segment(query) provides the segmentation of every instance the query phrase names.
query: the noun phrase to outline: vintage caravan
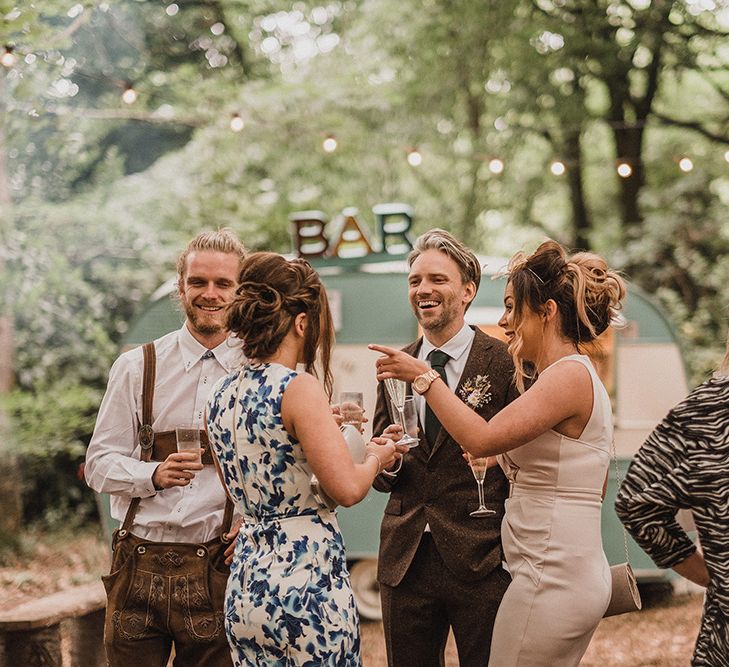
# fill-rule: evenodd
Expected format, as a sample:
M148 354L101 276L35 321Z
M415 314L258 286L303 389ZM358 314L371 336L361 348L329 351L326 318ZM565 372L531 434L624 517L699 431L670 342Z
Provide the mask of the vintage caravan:
M372 416L375 404L376 385L374 363L377 354L367 349L367 343L380 343L396 347L404 345L418 336L417 323L408 304L405 253L369 252L359 257L323 257L310 259L326 285L335 322L337 340L333 355L334 397L341 391L363 391L367 413ZM624 472L631 457L666 412L688 393L687 378L680 347L673 328L658 307L638 289L630 285L625 306L623 327L605 332L595 359L601 376L610 392L614 408L616 449L620 469ZM339 521L347 547L353 585L362 617L375 619L379 614L379 598L375 576L380 522L387 498L373 489L363 502L353 507L338 509ZM507 262L503 259L483 257L484 274L478 294L467 314L467 321L494 336L502 336L497 324L502 311L504 279L497 278ZM172 282L159 289L141 315L131 326L125 338L126 347L142 344L178 327L183 318L171 296L175 290ZM611 563L625 561L623 532L613 509L613 501L617 486L616 471L612 465L607 497L603 507L603 538L606 552ZM632 540L628 540L631 562L640 580L645 581L665 577ZM478 499L474 481L474 505Z

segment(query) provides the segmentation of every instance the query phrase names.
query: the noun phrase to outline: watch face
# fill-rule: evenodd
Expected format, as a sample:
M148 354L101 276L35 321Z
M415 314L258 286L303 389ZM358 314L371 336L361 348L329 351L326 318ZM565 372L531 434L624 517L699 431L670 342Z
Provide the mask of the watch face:
M413 388L419 393L423 393L430 385L432 381L428 378L423 376L419 376L414 379L413 384Z

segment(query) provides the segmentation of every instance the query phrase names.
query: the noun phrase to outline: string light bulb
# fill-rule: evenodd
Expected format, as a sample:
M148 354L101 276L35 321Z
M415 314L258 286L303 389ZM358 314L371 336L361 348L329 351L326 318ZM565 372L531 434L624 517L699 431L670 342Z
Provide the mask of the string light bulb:
M133 104L137 100L138 96L131 83L127 83L122 94L122 101L129 105Z
M423 159L421 154L418 150L413 148L408 152L407 159L408 163L413 167L417 167L421 165Z
M488 166L489 171L493 174L497 175L501 174L504 170L504 163L500 158L494 158L489 161Z
M684 157L679 160L678 165L681 171L685 173L692 171L694 167L694 163L689 157Z
M237 133L242 131L244 129L245 125L244 121L241 116L237 113L233 113L231 117L230 124L230 128L232 131Z
M0 57L0 62L4 67L9 68L13 67L17 60L17 58L14 52L13 47L6 45L2 54Z
M631 176L633 172L633 170L630 164L626 162L620 162L617 166L616 170L618 174L621 178L627 178Z
M323 140L322 145L323 150L327 153L333 153L337 149L338 145L336 138L332 135L327 135L325 139Z
M556 176L561 176L565 174L566 170L566 166L561 160L556 160L551 163L550 168L551 173Z
M724 158L726 162L729 162L729 150L727 150L724 154Z

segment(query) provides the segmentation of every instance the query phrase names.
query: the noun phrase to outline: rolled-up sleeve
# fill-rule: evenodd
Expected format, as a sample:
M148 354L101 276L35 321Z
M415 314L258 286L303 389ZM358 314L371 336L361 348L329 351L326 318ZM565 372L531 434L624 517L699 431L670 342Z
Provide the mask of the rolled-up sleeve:
M149 497L156 494L152 480L152 475L159 464L155 462L142 462L139 457L139 448L136 443L138 394L141 388L141 379L133 361L128 355L121 355L112 366L106 392L99 410L93 435L87 450L85 472L86 482L94 491L130 497Z
M615 505L616 513L627 530L658 567L670 568L681 562L695 552L696 547L676 519L677 511L691 508L690 486L691 482L691 468L689 458L691 436L680 417L682 404L671 412L651 434L633 459L617 495Z

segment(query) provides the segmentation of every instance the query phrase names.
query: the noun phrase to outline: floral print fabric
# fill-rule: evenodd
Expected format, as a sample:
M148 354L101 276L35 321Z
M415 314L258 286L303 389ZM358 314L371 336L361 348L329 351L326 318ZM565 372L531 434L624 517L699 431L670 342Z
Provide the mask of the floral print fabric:
M235 666L359 667L361 663L358 618L347 571L345 551L335 514L316 501L310 489L311 472L300 443L285 431L281 417L281 404L284 391L297 372L277 364L250 364L223 379L213 391L208 407L208 424L211 446L220 464L227 489L244 521L236 545L226 594L225 625Z

